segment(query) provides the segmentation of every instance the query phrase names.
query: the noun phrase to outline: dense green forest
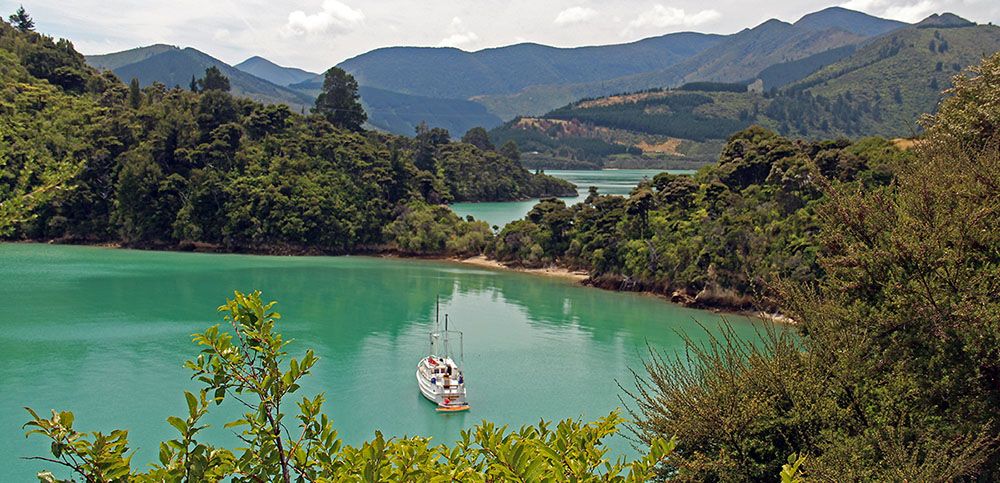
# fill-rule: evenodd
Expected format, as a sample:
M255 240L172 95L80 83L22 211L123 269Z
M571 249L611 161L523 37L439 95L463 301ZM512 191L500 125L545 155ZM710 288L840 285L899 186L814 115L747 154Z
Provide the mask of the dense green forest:
M214 67L182 89L155 83L143 89L134 79L128 86L109 73L96 73L66 40L55 41L30 30L0 24L0 72L4 129L0 170L0 211L7 222L0 225L13 238L91 243L118 242L137 247L172 247L264 252L319 252L340 253L394 247L385 229L412 204L486 200L512 200L547 195L575 195L575 187L564 181L526 171L518 162L491 149L451 142L447 130L421 128L413 139L360 130L365 117L357 98L357 83L343 71L332 68L311 115L299 115L283 105L268 105L230 95L230 80Z
M707 345L691 345L686 355L654 354L632 392L640 438L677 434L677 448L659 474L683 481L757 481L770 478L792 452L808 457L802 468L807 481L996 481L1000 476L1000 447L997 440L996 408L1000 406L1000 250L1000 55L995 55L968 76L958 79L912 155L893 162L894 181L867 186L831 183L823 188L825 200L815 210L819 276L802 282L789 277L774 284L777 304L797 323L798 340L776 332L764 332L760 341L741 342L730 335ZM816 165L810 176L819 179Z
M527 266L555 263L591 271L593 284L620 290L645 290L668 294L676 300L699 305L779 310L793 321L799 337L766 326L759 340L744 341L731 332L706 345L690 343L686 355L653 353L628 391L640 440L676 435L678 447L658 472L661 479L683 481L762 481L795 460L807 481L995 481L1000 475L995 409L1000 403L1000 308L997 297L1000 278L1000 55L995 55L967 75L957 77L936 115L925 120L927 132L910 151L902 151L886 140L794 141L757 126L731 136L717 165L705 168L692 178L662 174L636 188L629 197L592 194L584 203L567 208L559 199L542 200L524 219L505 226L490 249L496 259Z
M651 291L671 295L682 301L707 306L750 307L771 280L778 278L800 281L813 280L822 274L816 258L818 250L816 208L821 203L828 185L846 185L871 188L891 183L894 165L907 156L883 139L871 138L852 143L848 141L806 142L792 140L756 126L731 137L717 165L704 168L693 177L663 173L640 185L627 197L592 193L583 203L569 207L557 199L542 200L524 219L507 225L498 235L491 253L500 261L527 266L555 263L590 271L595 284L610 288Z

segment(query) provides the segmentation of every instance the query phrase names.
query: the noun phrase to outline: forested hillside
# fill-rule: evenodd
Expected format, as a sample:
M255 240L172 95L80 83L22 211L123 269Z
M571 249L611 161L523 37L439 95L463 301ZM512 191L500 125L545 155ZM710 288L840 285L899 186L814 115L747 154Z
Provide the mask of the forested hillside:
M110 74L94 71L66 40L57 42L31 31L19 31L4 22L0 27L0 73L3 77L5 139L0 184L0 207L12 214L4 221L15 221L15 238L88 242L118 242L137 247L178 247L265 252L348 252L377 248L393 241L384 229L412 203L416 207L455 200L501 200L576 193L570 183L528 173L515 160L490 150L450 142L450 133L441 129L425 129L412 139L357 130L363 117L343 117L343 110L360 110L347 84L340 84L336 75L324 103L317 103L315 115L302 116L283 105L267 105L231 95L230 82L217 68L204 71L196 92L155 83L149 87L127 86ZM477 245L455 251L476 253L483 248ZM451 214L453 226L466 226ZM476 228L489 233L484 223Z
M916 26L895 30L859 48L848 46L792 62L771 66L755 77L764 83L756 93L743 84L692 83L673 90L656 90L583 100L552 111L540 119L526 118L509 123L492 132L497 141L515 139L523 148L543 152L536 165L560 166L573 159L596 167L615 162L618 154L638 150L649 163L667 163L682 159L695 159L707 152L710 159L719 153L716 142L755 123L784 135L818 139L840 137L857 138L865 136L910 137L921 131L917 122L922 115L934 112L944 89L948 88L954 75L1000 49L1000 26L977 25L951 15L945 28L938 16ZM552 129L553 121L573 129ZM805 76L808 69L818 70Z
M362 98L369 110L371 127L409 136L421 122L460 133L477 126L492 128L519 116L536 116L586 97L673 87L692 82L746 82L758 77L766 79L768 89L799 80L836 61L874 38L907 25L836 7L806 15L793 24L774 19L730 35L713 35L690 32L674 33L624 44L565 48L526 43L469 52L454 48L402 47L379 48L337 64L355 76L364 91ZM235 94L270 103L284 102L300 112L317 93L323 78L297 69L281 67L256 56L233 68L194 49L156 45L117 53L91 57L92 64L114 70L125 81L137 76L144 87L156 79L168 86L183 85L209 65L214 65L231 77ZM696 145L683 152L699 154L707 149ZM642 164L640 159L621 163Z
M825 200L816 206L812 239L819 242L817 278L799 283L788 279L775 284L777 304L796 322L799 338L768 330L756 341L745 342L731 333L708 344L689 342L686 355L652 354L645 371L631 391L641 439L651 442L664 435L679 435L675 455L659 469L661 478L685 481L758 481L770 479L775 470L794 465L807 481L996 481L1000 475L1000 448L997 444L996 408L1000 402L998 351L1000 344L1000 258L995 247L1000 246L1000 107L1000 55L994 55L968 76L961 78L928 126L914 154L894 162L894 183L867 186L832 184L823 188ZM783 176L782 184L814 178Z
M767 285L777 279L804 281L823 276L817 262L816 207L829 183L867 188L889 184L895 162L907 156L883 139L871 138L856 142L796 142L758 126L736 133L726 145L718 164L704 168L694 177L661 174L636 188L628 197L592 193L584 203L568 207L560 200L546 200L534 207L525 220L510 223L498 234L493 254L498 260L518 265L535 266L556 263L589 271L595 284L608 288L652 291L673 297L678 301L705 306L751 307Z

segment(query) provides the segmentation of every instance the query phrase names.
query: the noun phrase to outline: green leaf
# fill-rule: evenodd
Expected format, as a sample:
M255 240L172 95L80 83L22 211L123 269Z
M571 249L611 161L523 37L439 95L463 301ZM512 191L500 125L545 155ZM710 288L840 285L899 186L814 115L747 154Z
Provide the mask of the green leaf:
M198 403L197 398L190 392L186 391L184 392L189 411L189 413L192 418L196 416L198 407Z
M171 416L167 418L167 422L179 431L184 436L187 432L188 426L185 421L175 416Z

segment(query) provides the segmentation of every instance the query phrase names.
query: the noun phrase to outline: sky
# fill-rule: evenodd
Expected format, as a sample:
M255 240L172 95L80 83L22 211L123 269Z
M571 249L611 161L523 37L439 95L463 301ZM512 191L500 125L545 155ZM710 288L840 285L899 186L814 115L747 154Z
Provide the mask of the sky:
M13 12L21 2L44 34L71 39L78 50L86 54L101 54L159 43L196 48L233 65L256 54L280 64L320 72L338 63L376 48L392 46L449 46L471 51L529 41L561 47L622 43L673 32L688 31L729 34L773 18L793 22L805 14L832 6L841 6L887 18L916 23L930 14L948 11L980 23L1000 23L1000 0L989 0L770 0L766 2L677 0L413 0L245 0L30 0L16 1L0 0L0 12Z

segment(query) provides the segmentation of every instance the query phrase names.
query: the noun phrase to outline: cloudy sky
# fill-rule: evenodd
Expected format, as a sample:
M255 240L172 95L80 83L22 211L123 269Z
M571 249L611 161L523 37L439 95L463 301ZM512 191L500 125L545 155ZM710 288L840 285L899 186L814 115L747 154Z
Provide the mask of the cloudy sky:
M743 0L511 0L297 0L284 1L262 0L23 0L24 7L34 16L39 30L53 36L70 38L79 50L88 54L106 53L157 43L194 47L233 64L255 54L284 65L321 71L343 60L375 48L394 45L450 46L473 50L527 41L559 46L571 46L620 43L666 33L689 30L716 33L732 33L772 18L793 22L806 13L837 5L904 21L917 21L932 13L950 11L974 21L1000 23L1000 0L772 0L768 2L750 2ZM19 1L0 0L4 12L15 10Z

